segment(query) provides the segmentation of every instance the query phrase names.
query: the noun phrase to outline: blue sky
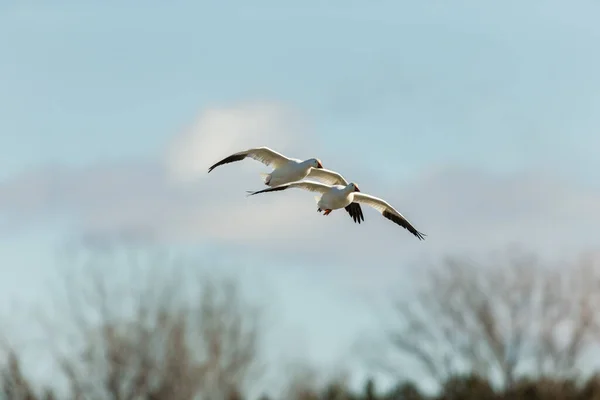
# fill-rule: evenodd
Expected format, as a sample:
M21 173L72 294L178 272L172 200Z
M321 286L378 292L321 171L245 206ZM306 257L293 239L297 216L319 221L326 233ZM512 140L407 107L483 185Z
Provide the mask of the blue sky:
M345 1L286 3L271 1L229 2L69 2L10 1L0 5L0 174L1 290L6 299L18 297L25 302L41 297L45 286L28 275L52 275L51 252L67 236L83 232L110 232L141 228L157 234L165 246L215 245L239 251L252 261L243 268L258 268L280 297L287 331L300 331L311 358L323 365L337 361L371 321L360 299L376 297L382 288L407 274L412 261L457 250L488 251L517 240L545 254L570 254L599 245L593 234L600 219L598 179L600 138L600 58L597 2L472 2ZM319 219L310 193L246 199L243 191L261 186L257 173L266 169L251 162L225 166L206 177L205 168L230 152L265 144L299 158L320 157L327 166L358 182L362 190L387 199L430 237L422 243L368 209L366 225L357 227L342 213ZM218 212L227 206L237 222L225 223ZM191 179L180 182L176 176L182 172Z

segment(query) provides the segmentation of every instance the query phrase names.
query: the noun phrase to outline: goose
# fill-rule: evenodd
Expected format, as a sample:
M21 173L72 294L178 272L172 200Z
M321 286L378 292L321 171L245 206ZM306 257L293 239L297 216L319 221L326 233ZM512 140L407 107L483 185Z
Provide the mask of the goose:
M247 158L251 158L260 162L267 166L273 167L273 171L269 174L265 173L260 174L263 179L263 183L269 187L273 187L301 180L308 177L331 184L348 185L348 183L341 174L334 171L323 168L321 161L317 158L311 158L303 161L298 159L286 157L282 154L264 146L263 147L253 148L238 152L231 155L214 164L208 169L208 174L217 167L226 164L243 160ZM364 219L361 206L357 203L350 203L345 208L355 223L361 223Z
M264 193L285 190L291 188L298 188L313 192L321 193L321 196L314 196L318 207L317 212L324 211L323 215L327 216L334 210L344 208L351 204L358 203L368 205L381 213L384 217L407 230L420 240L424 240L425 234L419 231L399 212L386 201L371 195L361 192L356 183L352 182L345 185L331 185L308 180L303 180L280 185L257 191L248 191L248 196Z

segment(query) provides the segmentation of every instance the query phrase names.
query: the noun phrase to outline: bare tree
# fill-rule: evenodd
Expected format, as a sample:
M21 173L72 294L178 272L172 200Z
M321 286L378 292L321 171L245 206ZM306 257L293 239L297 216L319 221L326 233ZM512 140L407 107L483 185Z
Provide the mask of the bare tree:
M440 384L457 375L473 372L509 388L519 374L571 377L576 375L579 362L595 344L600 330L600 296L598 275L600 264L595 257L583 257L572 265L562 264L555 267L544 265L532 254L512 248L494 264L476 263L465 258L447 258L439 265L427 270L424 285L414 299L394 300L394 313L398 318L386 326L387 355L377 357L378 364L390 371L398 372L398 365L390 361L392 354L409 357L416 361Z
M17 355L13 350L9 350L6 363L0 372L0 384L4 397L8 399L23 400L38 400L29 381L24 375L22 371L20 361Z
M88 243L84 247L68 253L63 261L68 263L60 294L62 299L53 311L46 310L45 315L53 315L52 320L45 319L46 332L59 332L66 341L54 347L54 354L68 382L73 399L102 399L129 400L140 399L207 400L232 398L256 379L261 371L259 340L261 324L259 309L250 305L242 296L234 280L197 273L197 267L167 253L138 246L100 246Z

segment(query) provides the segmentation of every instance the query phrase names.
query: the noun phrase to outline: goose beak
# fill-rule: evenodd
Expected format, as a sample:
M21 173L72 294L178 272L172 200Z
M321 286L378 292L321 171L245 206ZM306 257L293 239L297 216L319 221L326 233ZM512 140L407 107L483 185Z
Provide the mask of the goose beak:
M358 186L355 186L355 190L353 191L358 192L360 192L360 188L359 190Z
M317 163L317 168L322 169L324 168L321 162L319 160Z

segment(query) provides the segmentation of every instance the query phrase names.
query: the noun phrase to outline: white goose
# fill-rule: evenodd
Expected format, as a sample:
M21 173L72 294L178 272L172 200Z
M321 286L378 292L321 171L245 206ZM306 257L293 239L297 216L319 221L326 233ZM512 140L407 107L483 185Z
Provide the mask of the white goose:
M303 161L298 159L287 157L267 147L258 147L235 153L225 158L208 168L208 174L218 166L243 160L248 157L261 162L267 166L273 167L273 171L269 174L265 173L260 174L265 185L272 187L302 180L307 177L310 177L333 185L337 184L346 186L349 183L338 173L331 170L324 169L321 161L317 158L311 158ZM355 222L359 223L364 220L362 210L359 204L350 202L345 208Z
M262 190L252 192L248 192L248 196L262 193L285 190L291 188L298 188L314 192L319 192L322 196L315 196L315 200L317 200L318 212L324 211L324 215L328 215L334 210L344 208L351 204L360 203L368 205L376 209L386 218L406 229L420 240L424 239L425 234L416 230L408 220L388 203L381 199L361 192L355 183L351 183L344 185L330 185L306 180L280 185Z

